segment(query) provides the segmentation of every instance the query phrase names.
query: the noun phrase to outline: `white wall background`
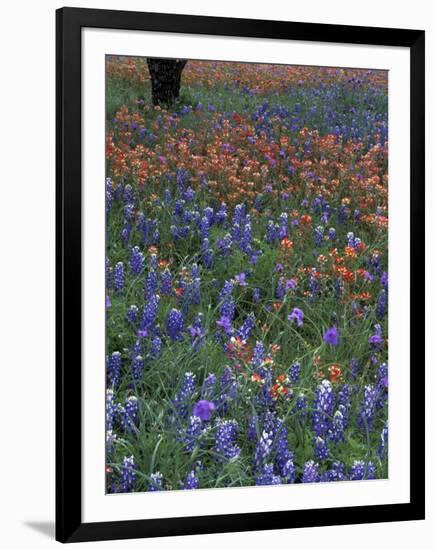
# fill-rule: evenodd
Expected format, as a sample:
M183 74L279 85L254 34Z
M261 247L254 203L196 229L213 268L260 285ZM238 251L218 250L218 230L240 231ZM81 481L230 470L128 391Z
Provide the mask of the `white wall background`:
M54 344L54 267L55 184L54 180L55 116L55 9L64 5L54 0L39 1L21 0L2 4L0 83L0 336L0 546L8 550L27 548L38 550L54 547ZM436 303L431 281L436 275L434 254L430 258L430 251L435 247L436 222L430 220L431 202L435 208L431 172L432 130L436 125L435 111L427 100L427 341L428 464L427 473L428 512L426 522L416 522L277 531L99 543L109 549L131 548L196 549L246 546L250 548L279 547L329 550L380 548L385 545L399 550L417 546L424 549L433 547L436 530L436 518L434 461L436 456L433 425L436 407L430 400L436 379L430 358L435 356L434 321L430 324L430 316ZM282 0L221 0L215 4L191 0L161 0L157 3L137 0L108 0L104 2L72 0L71 6L85 7L302 21L425 29L427 33L427 99L434 93L435 33L436 21L431 0L383 2L379 0L366 0L358 3L347 0L312 0L308 2L286 2Z

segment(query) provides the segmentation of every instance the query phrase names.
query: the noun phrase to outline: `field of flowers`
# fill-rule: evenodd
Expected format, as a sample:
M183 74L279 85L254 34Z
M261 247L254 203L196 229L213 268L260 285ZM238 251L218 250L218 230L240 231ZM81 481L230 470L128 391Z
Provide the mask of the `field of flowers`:
M152 491L387 478L388 406L387 356L388 252L388 208L387 73L379 71L216 62L189 61L183 71L180 102L169 111L150 105L150 81L145 58L107 58L106 209L107 213L106 308L107 380L106 411L107 439L106 475L108 492Z

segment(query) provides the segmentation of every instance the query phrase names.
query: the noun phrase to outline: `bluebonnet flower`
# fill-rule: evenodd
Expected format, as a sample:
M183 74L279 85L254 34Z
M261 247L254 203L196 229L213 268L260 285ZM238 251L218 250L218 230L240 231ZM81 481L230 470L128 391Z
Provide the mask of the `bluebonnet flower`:
M119 292L123 290L124 286L124 265L122 262L118 262L115 266L114 268L113 275L113 280L114 290Z
M324 472L320 476L320 482L325 482L344 481L348 479L345 473L345 465L341 462L336 461L332 465L332 467Z
M121 426L125 432L134 432L136 427L136 423L138 416L138 401L136 396L129 396L126 400L124 406L120 408L119 413Z
M266 352L265 347L263 343L259 341L258 340L253 348L253 352L251 362L252 366L256 368L260 367L263 362L265 358Z
M145 282L145 299L149 299L157 293L158 289L158 275L156 271L157 270L152 269L151 268L147 274Z
M107 373L108 383L112 386L116 386L120 383L121 370L121 366L122 362L121 353L115 350L107 360Z
M195 191L189 186L188 186L182 195L184 200L187 202L193 202L195 199Z
M236 444L236 438L238 430L238 423L234 420L224 420L217 426L215 438L215 449L217 453L226 459L233 460L239 457L241 450Z
M322 226L317 226L314 230L314 238L315 246L321 246L324 236L324 227Z
M228 234L221 239L216 240L216 247L220 254L223 258L229 258L231 255L233 242L231 236Z
M178 413L181 417L186 418L188 409L188 404L192 399L193 394L195 390L196 384L196 376L191 372L185 372L181 388L179 393L175 397L173 402Z
M383 272L380 278L380 283L385 290L387 291L388 289L388 274L387 272Z
M200 417L196 416L190 416L188 422L188 426L186 430L182 437L182 441L184 442L186 452L191 453L194 449L200 437L204 432L203 422Z
M227 219L227 208L225 203L223 202L215 214L215 216L214 220L217 225L224 225L224 224Z
M274 451L274 463L279 473L281 473L288 462L294 458L293 453L289 449L288 436L288 432L284 423L283 419L277 419L274 432L273 453Z
M223 329L228 336L232 336L231 335L233 331L231 321L228 317L224 316L221 316L216 322L217 326Z
M137 324L138 319L138 315L139 311L137 306L135 305L131 305L128 310L126 316L127 320L133 325Z
M334 326L326 330L323 336L323 340L327 343L334 346L338 345L340 341L340 335L339 331L336 326Z
M345 421L345 408L343 405L339 405L338 409L334 413L330 429L329 427L328 436L329 440L336 443L344 441L344 431L346 422Z
M254 453L254 462L255 470L259 470L265 463L269 459L273 444L274 433L271 428L268 432L264 424L264 429L261 434L257 443Z
M260 289L258 288L254 288L252 292L253 301L256 303L258 303L260 300Z
M376 408L378 395L379 393L377 388L371 385L367 385L364 389L364 395L360 411L358 417L358 425L363 432L372 431L373 424L375 419Z
M234 280L239 286L247 286L246 277L247 277L245 272L242 272L242 273L235 275Z
M130 269L133 275L137 275L141 274L144 268L144 262L145 264L144 256L139 247L136 246L131 249L130 260Z
M142 377L142 375L144 368L144 361L142 356L138 354L133 360L130 367L132 375L134 382L138 382Z
M297 396L295 404L293 408L293 414L301 420L304 420L306 417L308 406L308 400L307 396L302 393L301 393Z
M113 429L117 411L117 407L115 403L114 393L112 389L106 389L106 431L112 431Z
M256 481L255 482L257 486L277 485L282 483L280 476L274 474L273 464L265 464L260 471L256 477Z
M289 376L290 380L294 385L298 382L301 370L301 364L298 362L294 362L291 366L289 370Z
M160 337L156 335L152 339L150 347L149 352L150 357L155 358L157 358L160 354L162 347L162 341Z
M348 213L347 208L343 205L341 205L338 210L338 221L340 225L344 225L346 222L348 217Z
M386 313L387 309L388 297L386 289L383 288L380 293L377 303L376 308L376 315L377 319L381 320L384 316Z
M291 323L295 320L297 324L298 327L301 327L303 325L304 313L300 308L295 307L290 315L288 315L288 319Z
M328 232L328 236L329 240L334 241L336 240L336 232L335 228L331 227L333 228L329 228Z
M211 269L214 263L214 253L212 249L208 246L208 239L205 239L202 244L202 262L205 268L210 269Z
M151 492L162 491L163 489L163 475L159 472L155 472L157 473L152 473L150 476L150 482L148 486L147 491Z
M381 346L383 342L381 325L377 324L375 326L374 334L371 335L368 340L370 345L372 349L379 349Z
M314 438L314 455L316 459L321 461L327 459L329 456L329 450L327 445L324 439L319 436L315 437Z
M136 471L136 466L133 455L129 457L124 457L122 464L120 468L120 492L132 492L134 488L137 476Z
M317 482L319 481L319 477L318 473L319 465L312 460L305 462L302 478L302 483L312 483Z
M199 417L201 420L206 421L210 420L212 414L216 407L213 402L202 399L195 404L193 410L193 415Z
M360 223L361 217L361 213L359 209L355 209L353 215L355 223Z
M209 373L204 379L201 393L203 398L206 399L206 398L210 398L216 385L217 378L215 374L213 373Z
M324 436L330 427L330 420L333 414L334 402L334 396L331 384L328 380L323 380L321 384L317 388L315 394L314 409L312 417L312 423L314 432L316 436Z
M172 277L170 272L169 269L165 269L161 274L160 281L160 290L162 294L166 296L170 296L172 293Z
M187 475L185 480L181 488L183 490L189 490L198 489L199 487L199 480L197 474L195 470L191 470Z
M242 325L239 330L239 335L241 339L245 341L248 340L251 335L252 331L255 326L255 321L256 319L254 314L250 313L245 319Z
M296 469L295 467L293 458L289 458L283 466L281 471L281 475L283 479L283 481L289 484L295 482L296 478Z
M183 317L181 312L174 308L170 310L167 319L167 331L170 338L173 342L182 340L183 336L182 335L184 324Z
M247 438L248 440L253 442L257 440L257 433L258 419L257 415L250 415L248 419L247 432Z
M144 306L142 318L140 324L140 329L143 330L150 331L153 327L157 316L160 299L158 295L152 295Z
M353 465L350 471L350 480L355 480L374 479L375 475L375 468L372 462L365 463L364 461L354 461Z

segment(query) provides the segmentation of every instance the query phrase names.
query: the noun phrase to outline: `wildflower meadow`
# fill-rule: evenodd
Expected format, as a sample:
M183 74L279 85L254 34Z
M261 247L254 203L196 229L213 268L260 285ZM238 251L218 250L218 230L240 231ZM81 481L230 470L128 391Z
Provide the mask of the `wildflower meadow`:
M382 479L388 476L388 107L387 72L383 71L187 60L181 75L180 96L172 106L152 105L151 81L146 59L109 56L106 61L106 490L115 493Z

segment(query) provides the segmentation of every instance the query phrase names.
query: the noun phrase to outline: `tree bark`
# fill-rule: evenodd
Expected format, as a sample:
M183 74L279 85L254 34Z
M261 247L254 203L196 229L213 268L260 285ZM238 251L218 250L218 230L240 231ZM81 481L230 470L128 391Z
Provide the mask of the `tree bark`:
M152 90L152 101L153 105L159 105L169 107L173 105L178 100L180 91L181 74L188 60L177 59L147 58L147 63L151 78Z

